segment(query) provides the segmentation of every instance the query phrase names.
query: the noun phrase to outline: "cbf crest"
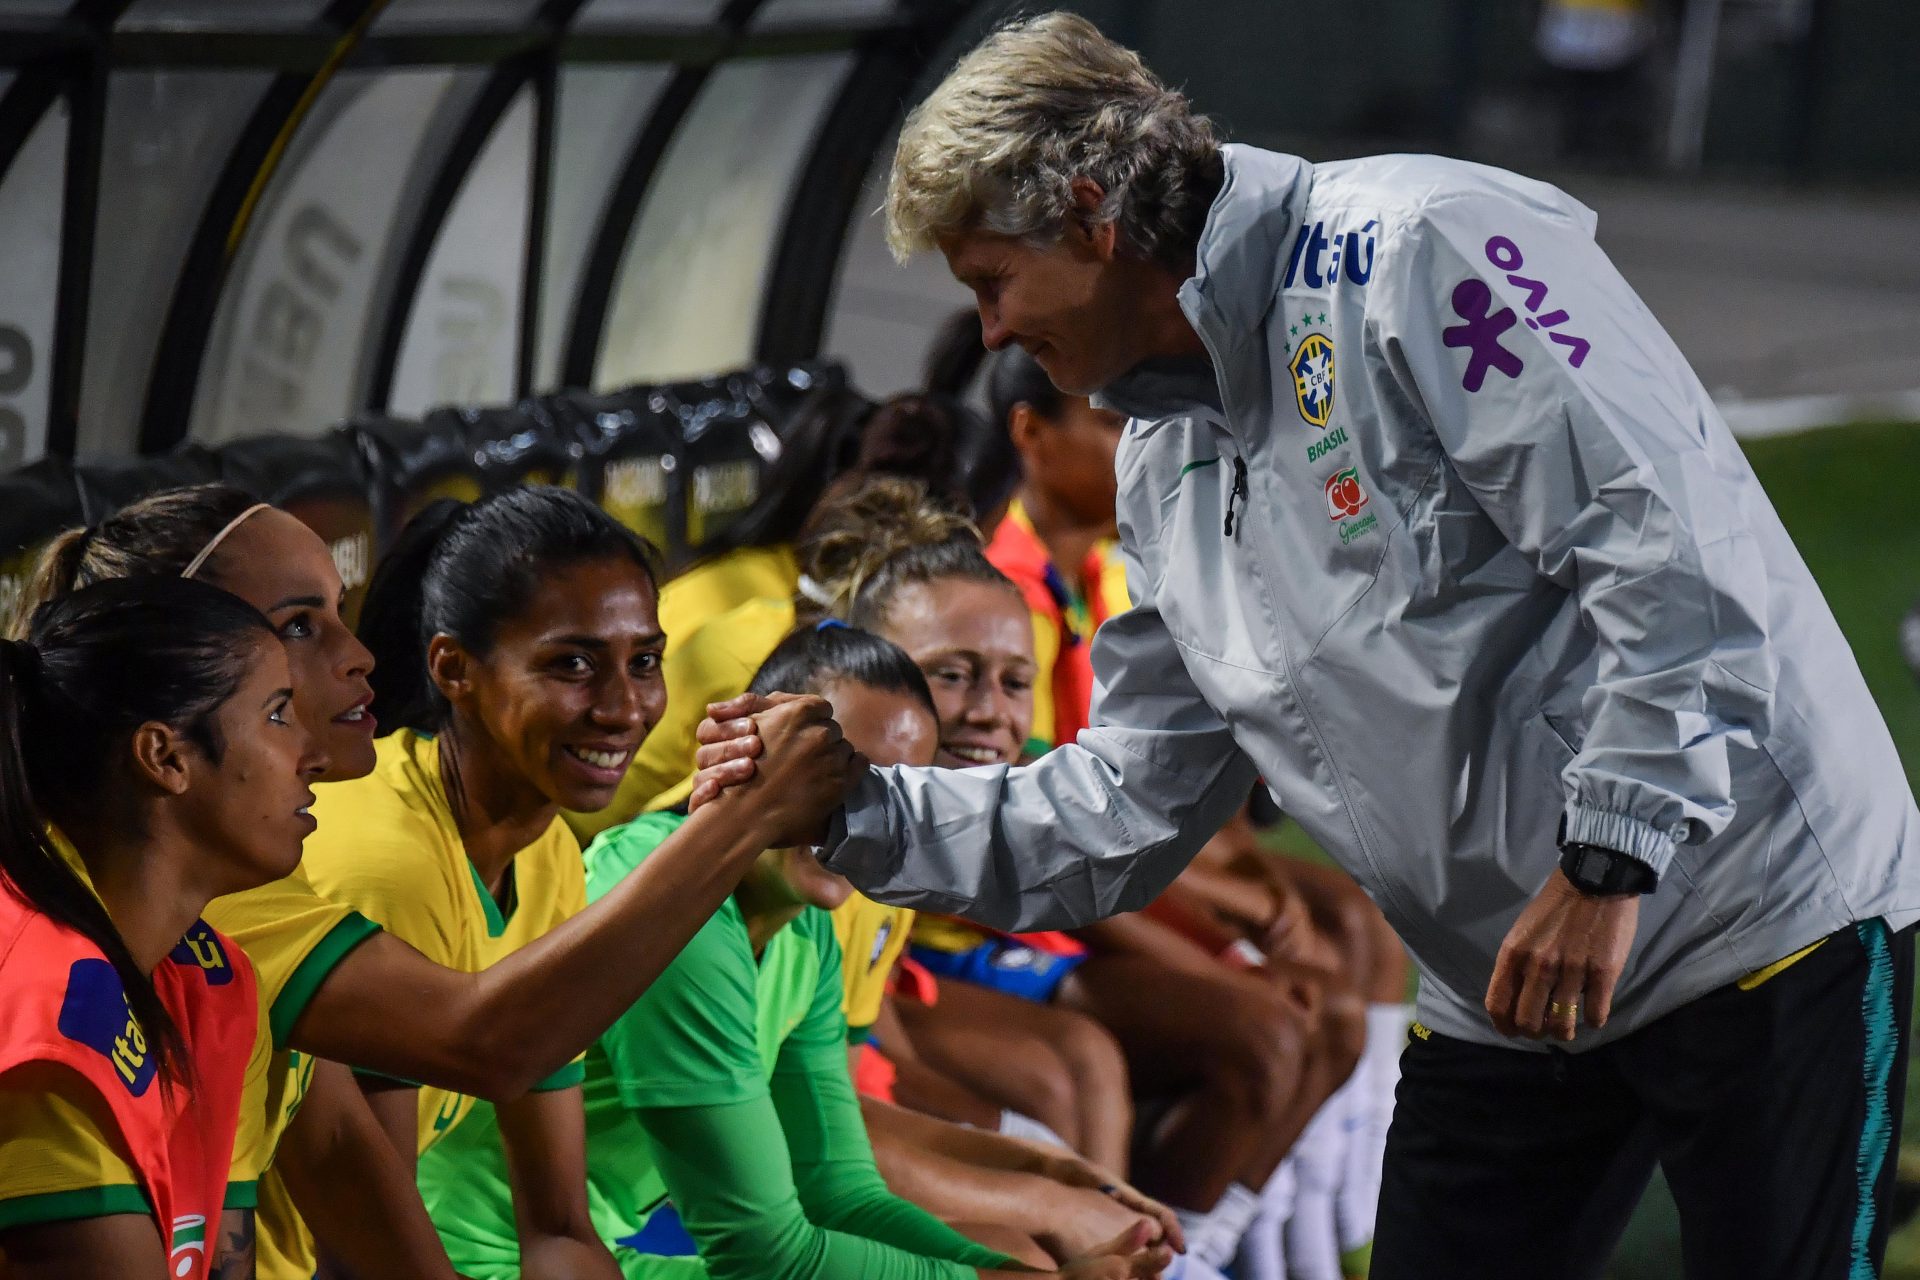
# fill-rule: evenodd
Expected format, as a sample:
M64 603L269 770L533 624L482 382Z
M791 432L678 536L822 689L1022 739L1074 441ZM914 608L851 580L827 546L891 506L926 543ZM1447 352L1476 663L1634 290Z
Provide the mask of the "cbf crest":
M1317 428L1324 428L1329 421L1333 405L1335 369L1335 350L1331 338L1323 334L1311 333L1301 339L1289 365L1294 381L1298 409L1304 421Z

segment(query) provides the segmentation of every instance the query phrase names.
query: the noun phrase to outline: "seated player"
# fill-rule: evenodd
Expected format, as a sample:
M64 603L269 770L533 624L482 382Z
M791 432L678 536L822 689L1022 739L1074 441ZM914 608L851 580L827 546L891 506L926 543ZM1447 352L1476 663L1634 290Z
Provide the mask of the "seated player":
M377 658L373 678L386 719L401 728L378 744L375 770L364 779L321 786L304 866L316 890L359 911L442 966L475 973L508 959L585 908L579 845L558 815L562 805L589 809L608 802L630 756L660 711L659 634L649 551L639 539L573 491L535 487L494 494L472 505L439 503L415 517L375 574L361 619L361 634ZM618 1275L588 1216L581 1130L580 1067L574 1062L495 1111L518 1206L519 1273L528 1278ZM414 1157L459 1128L476 1100L456 1090L419 1087L397 1062L370 1054L357 1061L363 1086L398 1152ZM785 808L817 815L819 790L833 791L839 773L786 779L749 803L766 814ZM578 1001L594 1000L601 974L576 972ZM710 874L724 878L731 863L723 844ZM748 822L727 843L751 838Z
M595 1224L605 1238L632 1241L666 1200L697 1247L697 1258L666 1257L622 1244L618 1256L624 1275L798 1280L802 1277L968 1277L1025 1271L1006 1255L975 1243L888 1191L874 1166L848 1073L837 940L828 913L850 890L801 848L765 852L745 880L656 983L589 1053L586 1069L586 1145ZM903 654L867 634L833 626L799 632L781 644L756 676L755 689L824 693L842 713L872 730L864 745L885 763L929 758L936 727L924 681ZM423 1160L420 1178L430 1211L462 1273L483 1278L519 1274L515 1223L520 1201L484 1108ZM644 871L650 852L685 818L664 811L605 832L586 851L590 894ZM1169 1256L1164 1246L1143 1247L1157 1227L1140 1219L1097 1256L1067 1265L1061 1276L1154 1275Z
M732 885L725 868L744 868L757 850L751 805L715 822L691 821L653 860L655 877L636 881L477 974L443 967L346 905L326 900L299 874L212 902L205 917L244 948L258 975L262 1009L221 1229L223 1278L251 1273L256 1186L261 1218L293 1223L297 1213L360 1280L424 1280L453 1274L414 1188L411 1156L402 1164L347 1072L324 1059L376 1065L394 1075L478 1096L513 1097L578 1053L643 989ZM327 782L361 778L375 768L372 657L340 616L344 587L325 543L297 519L226 485L201 485L161 492L129 505L97 525L65 533L48 548L23 599L23 612L92 583L130 577L195 578L230 591L263 612L283 642L293 677L293 710L324 746ZM256 1270L261 1280L309 1280L316 1265L306 1232L286 1228L260 1239Z
M314 779L325 765L314 741L291 715L288 662L267 621L248 605L208 585L178 579L95 585L36 612L27 640L0 643L0 1068L0 1271L13 1280L205 1278L209 1273L258 1010L254 974L242 951L198 918L210 898L284 876L300 861Z

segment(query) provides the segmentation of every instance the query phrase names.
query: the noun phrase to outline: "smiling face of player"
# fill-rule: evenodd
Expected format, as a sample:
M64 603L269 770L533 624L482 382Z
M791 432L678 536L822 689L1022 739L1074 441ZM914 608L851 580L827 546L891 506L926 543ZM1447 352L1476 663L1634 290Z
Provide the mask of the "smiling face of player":
M435 636L429 648L429 664L455 708L463 762L478 763L508 805L510 792L531 808L546 804L588 813L608 806L635 752L663 713L667 696L660 664L664 647L653 584L645 569L622 556L559 565L544 571L524 609L499 623L485 654L466 653L449 636Z
M1032 726L1036 665L1031 616L1023 599L1010 583L992 583L966 577L902 585L888 602L883 634L907 652L926 677L939 714L939 748L934 764L951 768L1012 763L1018 759Z

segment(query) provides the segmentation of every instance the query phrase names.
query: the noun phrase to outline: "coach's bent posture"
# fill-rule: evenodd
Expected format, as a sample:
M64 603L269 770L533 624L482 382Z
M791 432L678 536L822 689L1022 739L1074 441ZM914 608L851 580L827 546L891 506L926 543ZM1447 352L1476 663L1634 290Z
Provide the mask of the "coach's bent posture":
M1225 821L1257 778L1373 896L1414 953L1424 981L1389 1145L1374 1259L1375 1278L1594 1276L1657 1157L1679 1199L1689 1275L1852 1279L1878 1269L1904 1079L1913 922L1920 917L1920 819L1888 733L1829 609L1709 398L1668 337L1593 242L1593 213L1550 186L1489 168L1431 157L1390 156L1324 165L1216 141L1206 121L1082 19L1053 15L1002 29L973 51L904 125L887 194L888 232L897 255L936 246L976 295L989 346L1020 343L1066 392L1091 393L1132 417L1118 457L1120 527L1137 606L1098 632L1093 729L1024 769L876 770L858 782L824 858L872 896L1019 929L1066 927L1146 904ZM750 769L752 703L733 703L703 729L703 794Z

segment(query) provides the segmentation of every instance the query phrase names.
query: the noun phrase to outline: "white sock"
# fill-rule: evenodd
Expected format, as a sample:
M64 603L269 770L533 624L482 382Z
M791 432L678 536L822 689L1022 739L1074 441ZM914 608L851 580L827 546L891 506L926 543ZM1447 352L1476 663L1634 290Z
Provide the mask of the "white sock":
M1213 1208L1205 1213L1175 1209L1186 1237L1188 1255L1217 1269L1226 1267L1233 1259L1242 1238L1253 1221L1260 1207L1259 1197L1240 1183L1232 1183L1223 1193Z
M1349 1253L1371 1241L1374 1234L1387 1132L1392 1116L1395 1090L1399 1079L1399 1063L1411 1017L1411 1007L1403 1004L1368 1006L1366 1047L1355 1074L1362 1086L1353 1099L1354 1112L1341 1186L1335 1200L1341 1249Z
M1297 1176L1293 1210L1286 1224L1284 1247L1286 1261L1292 1280L1342 1280L1341 1253L1335 1219L1335 1197L1343 1170L1346 1140L1345 1125L1351 1080L1323 1104L1294 1146L1291 1158Z
M1292 1212L1297 1178L1290 1158L1281 1162L1262 1189L1259 1212L1242 1240L1235 1271L1244 1280L1287 1280L1284 1241L1285 1225Z
M1003 1109L997 1132L1001 1135L1036 1142L1042 1145L1064 1148L1068 1146L1061 1137L1041 1121L1009 1109Z
M1197 1259L1190 1253L1175 1256L1172 1264L1161 1273L1161 1280L1226 1280L1221 1271L1210 1265Z

